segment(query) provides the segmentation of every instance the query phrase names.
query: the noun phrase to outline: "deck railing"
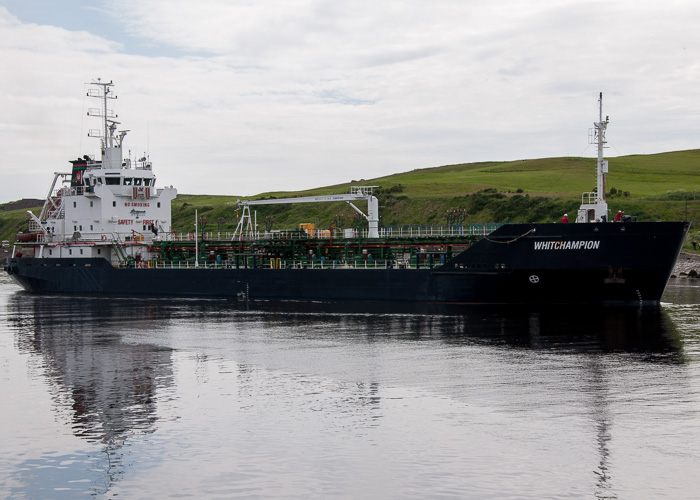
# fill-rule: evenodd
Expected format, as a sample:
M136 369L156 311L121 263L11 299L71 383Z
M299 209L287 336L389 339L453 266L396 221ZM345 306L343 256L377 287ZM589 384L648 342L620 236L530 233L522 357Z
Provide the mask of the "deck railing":
M488 235L502 225L498 223L478 223L466 225L407 225L387 226L379 229L379 239L405 238L456 237ZM368 239L368 229L317 229L311 232L307 232L302 230L286 229L263 231L253 231L241 236L235 235L235 241L247 241L264 239L275 240L303 240L311 238L320 239L351 239L355 238ZM199 239L224 241L234 239L234 232L225 232L211 231L198 234ZM195 233L170 233L167 239L174 241L195 241Z
M270 259L264 262L258 262L255 266L250 263L246 266L244 262L239 262L237 266L235 261L227 262L201 262L197 265L191 261L166 261L154 259L153 260L136 263L136 267L140 268L163 269L243 269L267 269L271 270L284 269L377 269L425 269L437 267L443 263L440 259L436 259L432 262L426 261L416 265L415 261L369 259L358 261L325 261L312 262L300 260Z
M344 229L318 229L310 233L300 230L285 230L257 231L233 240L234 232L214 231L198 233L198 240L215 241L238 241L269 240L273 241L306 240L312 238L324 240L343 239L368 239L368 230ZM465 226L459 225L417 225L387 226L379 229L379 239L431 238L436 237L444 238L488 235L502 225L497 223L482 223ZM36 241L43 243L59 243L76 241L73 235L45 235L36 223L30 220L30 232L38 232ZM103 234L92 232L80 234L79 238L80 242L111 242L119 237L118 233L107 233ZM195 242L195 233L173 233L160 233L158 240ZM138 243L143 242L150 243L150 233L148 242L144 236L139 234L126 237L127 243Z

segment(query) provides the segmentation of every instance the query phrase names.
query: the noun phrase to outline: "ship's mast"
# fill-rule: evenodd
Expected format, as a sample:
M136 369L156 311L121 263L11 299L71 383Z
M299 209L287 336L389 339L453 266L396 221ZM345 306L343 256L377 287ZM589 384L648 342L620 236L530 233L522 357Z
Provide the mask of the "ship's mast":
M582 193L582 202L577 215L576 222L580 223L599 222L603 222L607 220L608 214L608 206L606 200L606 176L608 172L608 161L603 158L603 151L607 143L605 135L609 119L607 115L603 121L602 104L602 91L599 98L599 118L598 122L594 122L594 129L589 129L589 144L597 144L598 151L597 166L597 185L595 191Z
M108 99L117 99L117 96L113 94L112 88L114 85L112 81L104 82L99 78L90 84L100 87L96 89L89 89L87 96L102 99L101 108L92 108L88 109L88 116L101 117L103 121L102 130L91 129L87 136L100 138L102 145L102 164L103 168L121 168L122 164L122 143L125 136L128 131L121 131L116 135L117 126L119 122L115 120L116 116L113 110L107 108Z
M594 123L596 140L598 148L597 171L597 175L596 218L603 221L602 216L607 217L606 186L606 175L608 171L608 163L603 156L603 150L606 144L605 135L606 129L610 118L606 116L603 121L602 106L603 95L601 91L599 99L599 121Z

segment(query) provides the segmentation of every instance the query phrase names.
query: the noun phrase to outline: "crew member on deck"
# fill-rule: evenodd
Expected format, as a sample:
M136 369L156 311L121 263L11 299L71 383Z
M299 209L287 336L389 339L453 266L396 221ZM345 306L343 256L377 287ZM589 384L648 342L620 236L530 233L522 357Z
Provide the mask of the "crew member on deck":
M624 211L618 210L618 211L615 217L615 222L621 222L622 216L624 213Z
M562 223L567 223L569 222L568 215L565 213L561 220Z

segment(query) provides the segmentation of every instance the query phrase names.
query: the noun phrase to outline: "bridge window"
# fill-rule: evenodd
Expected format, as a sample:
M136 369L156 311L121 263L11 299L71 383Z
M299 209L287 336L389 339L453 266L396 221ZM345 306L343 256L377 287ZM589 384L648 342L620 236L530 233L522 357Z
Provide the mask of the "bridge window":
M119 185L120 183L120 178L118 177L108 177L104 180L106 180L106 185Z
M135 186L141 186L142 184L143 179L139 178L134 178L133 181Z
M132 185L133 181L133 179L131 178L124 178L123 181L123 185Z

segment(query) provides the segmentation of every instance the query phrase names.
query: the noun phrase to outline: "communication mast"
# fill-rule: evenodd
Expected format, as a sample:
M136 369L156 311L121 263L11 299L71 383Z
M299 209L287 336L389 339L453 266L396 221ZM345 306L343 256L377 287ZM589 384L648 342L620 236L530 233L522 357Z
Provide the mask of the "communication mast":
M594 129L589 130L589 142L593 144L597 144L597 182L596 191L583 193L582 198L582 203L578 211L576 222L585 222L606 221L608 216L608 206L606 200L606 176L608 172L608 161L603 158L603 151L607 143L605 135L609 119L607 115L603 121L602 106L602 100L603 96L601 91L599 99L599 118L598 122L594 122Z
M113 82L102 82L100 78L90 84L99 87L88 89L87 96L102 99L101 108L89 108L87 114L89 116L102 118L103 122L102 126L102 130L94 129L90 129L88 133L88 137L101 138L102 150L101 148L103 168L122 168L122 142L128 130L120 131L117 135L117 126L121 123L115 120L117 116L112 109L107 108L108 99L117 99L112 90Z

